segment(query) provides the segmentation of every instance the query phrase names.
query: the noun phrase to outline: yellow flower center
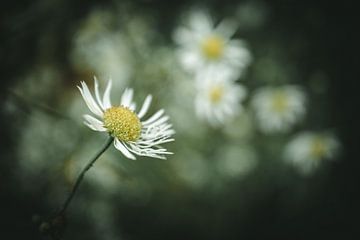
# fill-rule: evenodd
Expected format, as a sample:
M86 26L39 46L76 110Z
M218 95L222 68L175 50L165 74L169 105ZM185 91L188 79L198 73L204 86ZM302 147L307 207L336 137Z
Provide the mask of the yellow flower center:
M211 36L207 38L202 42L201 46L203 54L209 59L213 59L212 60L220 58L222 56L224 49L224 40L221 38L217 36Z
M104 126L108 131L111 135L123 141L136 141L140 137L141 127L141 123L138 117L134 112L127 108L122 106L112 107L106 110L103 117L104 121Z
M276 93L275 93L272 99L271 104L272 108L275 112L282 113L288 108L288 98L286 94L282 92L278 92Z
M223 86L214 86L210 89L209 93L209 97L211 102L214 103L218 103L220 101L224 94L224 91Z
M326 151L326 145L324 141L321 137L318 137L314 139L311 145L311 155L316 158L321 158L325 155Z

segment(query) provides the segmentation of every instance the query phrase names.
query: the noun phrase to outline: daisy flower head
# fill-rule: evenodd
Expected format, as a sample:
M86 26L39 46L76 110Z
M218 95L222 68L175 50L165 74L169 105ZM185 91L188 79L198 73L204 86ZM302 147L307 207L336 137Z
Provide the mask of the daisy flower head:
M225 19L216 26L215 26L210 16L204 12L198 11L200 12L193 12L188 19L188 24L180 27L175 31L174 38L175 42L179 45L178 53L180 62L185 70L191 73L201 70L208 67L225 67L230 69L239 76L251 61L251 55L244 42L241 40L230 38L236 33L236 28L234 23Z
M323 159L332 159L338 152L340 145L337 139L333 136L329 134L324 134L308 132L303 133L299 134L292 139L285 148L284 153L285 162L286 161L292 164L297 167L299 171L305 174L311 173L320 163Z
M221 71L217 71L214 69L209 69L198 74L196 78L196 85L197 91L195 99L195 107L198 117L205 120L213 126L217 126L225 124L226 121L230 120L242 111L241 101L246 97L246 88L234 82L232 78L233 75L228 71L225 70Z
M279 87L264 87L256 91L255 95L253 97L251 104L254 110L257 121L260 129L265 133L284 132L289 130L293 125L304 117L305 113L305 104L306 100L305 93L299 87L290 85Z
M84 115L84 124L94 131L107 132L114 138L114 146L128 158L134 160L136 159L135 155L144 156L162 159L166 159L165 155L172 154L159 145L175 140L171 136L176 132L172 129L172 125L168 123L169 117L165 115L163 109L158 111L148 119L142 120L149 108L152 98L151 94L147 96L140 110L135 113L136 105L133 101L133 89L126 89L122 95L121 100L119 105L111 105L110 93L113 81L109 80L102 99L100 95L98 81L94 78L95 99L91 94L86 82L81 82L81 86L78 87L88 108L96 116Z

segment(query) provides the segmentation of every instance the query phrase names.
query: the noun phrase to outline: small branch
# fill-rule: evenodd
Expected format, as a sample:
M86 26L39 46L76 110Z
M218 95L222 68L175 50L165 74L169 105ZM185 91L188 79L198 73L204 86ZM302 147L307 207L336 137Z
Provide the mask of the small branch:
M113 141L113 137L109 137L109 138L103 147L88 163L83 169L77 178L77 179L70 193L63 206L59 212L58 215L63 215L66 210L71 202L81 182L84 177L85 173L91 168L96 161L107 149L111 144Z
M54 215L46 221L42 221L39 225L39 231L44 235L48 236L54 240L58 240L62 239L62 236L66 225L65 212L69 206L84 177L86 172L90 169L99 157L108 149L112 142L113 142L114 138L110 136L104 145L96 154L87 164L80 173L76 180L74 185L71 191L63 205L61 209Z
M30 112L28 111L32 108L38 109L45 113L49 114L49 115L54 117L72 121L71 117L65 115L48 106L35 101L27 98L11 90L7 90L7 92L9 95L11 97L15 99L15 101L19 102L21 104L17 104L26 112Z

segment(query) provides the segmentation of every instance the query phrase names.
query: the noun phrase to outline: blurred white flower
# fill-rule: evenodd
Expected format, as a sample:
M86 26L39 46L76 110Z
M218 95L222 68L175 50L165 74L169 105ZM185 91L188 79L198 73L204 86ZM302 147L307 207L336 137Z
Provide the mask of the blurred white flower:
M305 174L311 173L318 165L323 159L331 159L335 156L339 149L340 145L337 139L333 136L329 134L323 134L308 132L304 132L294 137L285 148L284 155L285 160L293 165L298 168L298 170Z
M228 177L239 177L244 176L253 170L258 164L257 157L255 153L254 149L248 146L230 145L225 147L221 152L220 156L217 159L217 165L219 172Z
M224 20L215 27L211 18L203 12L195 12L190 15L188 25L180 27L175 31L174 40L180 47L178 53L180 61L186 71L192 73L208 67L218 67L231 69L235 75L239 76L251 61L251 55L245 44L242 40L232 39L231 38L237 30L233 22Z
M133 55L131 51L125 34L122 34L122 32L110 29L111 23L115 22L114 17L109 11L93 11L75 34L73 39L72 62L75 67L81 72L89 71L92 75L93 73L103 79L111 77L117 80L119 87L123 88L126 84L133 72Z
M147 112L153 97L148 94L139 112L135 114L136 104L132 101L133 95L133 89L126 89L121 98L120 105L116 106L112 105L110 99L110 93L113 81L109 80L103 98L101 99L97 80L95 77L95 100L91 94L88 87L85 82L81 82L81 87L78 87L89 109L96 117L89 115L84 115L84 124L95 131L107 132L114 137L114 146L128 158L135 160L136 158L133 154L155 158L166 159L164 155L172 153L161 147L160 144L170 142L175 140L171 136L175 133L171 124L167 123L169 118L167 115L163 116L165 110L161 109L145 121L141 121Z
M287 131L292 126L303 118L305 114L305 104L306 100L305 93L298 87L290 85L279 87L264 87L256 91L255 95L253 96L252 103L259 126L262 131L266 133L281 132Z
M235 83L231 77L231 73L229 71L217 69L209 69L198 74L196 78L197 91L195 101L196 112L200 119L204 119L214 126L217 126L223 124L231 119L242 111L242 107L240 103L246 96L246 91L245 87Z

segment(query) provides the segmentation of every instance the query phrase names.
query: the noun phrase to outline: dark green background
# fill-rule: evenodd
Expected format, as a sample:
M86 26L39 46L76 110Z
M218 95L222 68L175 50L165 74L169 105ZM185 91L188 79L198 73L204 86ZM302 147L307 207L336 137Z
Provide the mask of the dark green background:
M303 190L309 194L307 201L293 201L291 205L284 206L282 199L283 194L292 194L292 190L285 184L270 188L268 192L256 197L256 189L242 190L247 196L240 195L233 191L214 196L205 195L200 192L193 192L183 210L178 208L174 196L161 195L161 204L154 198L144 206L130 206L119 204L123 215L119 217L119 224L126 239L250 239L324 239L328 238L347 239L355 239L360 236L359 223L360 207L359 155L358 116L359 107L357 82L359 77L353 73L359 58L354 47L360 43L354 39L358 30L357 11L353 5L345 2L279 0L266 3L269 10L269 15L265 24L255 31L244 32L248 41L260 49L264 42L276 42L289 52L289 61L294 62L301 73L300 78L306 80L310 73L317 69L321 69L328 75L330 83L329 90L328 115L322 116L328 126L335 127L343 147L343 152L337 164L330 169L329 176L324 180L314 176L304 179L302 185ZM155 16L157 26L171 41L170 35L177 16L195 2L206 6L219 16L226 14L233 6L242 1L180 1L156 0L120 2L112 1L29 1L4 1L0 10L0 33L1 103L9 97L7 90L13 86L20 75L37 65L40 57L55 64L67 74L72 74L68 56L71 37L79 20L85 17L90 10L96 7L107 7L119 4L128 4L133 12L142 12ZM46 192L46 184L37 192L23 192L19 190L15 169L17 136L22 133L19 125L25 119L17 119L5 114L1 107L0 147L1 151L0 164L0 239L41 239L31 219L34 212L45 212L49 210L41 195ZM67 239L92 239L90 224L85 220L72 223L71 232L67 233ZM38 36L44 34L52 40L51 52L41 52L42 44ZM240 212L236 205L244 197L252 203L246 206L246 212ZM177 217L173 219L173 211L177 211ZM318 181L323 181L319 188Z

